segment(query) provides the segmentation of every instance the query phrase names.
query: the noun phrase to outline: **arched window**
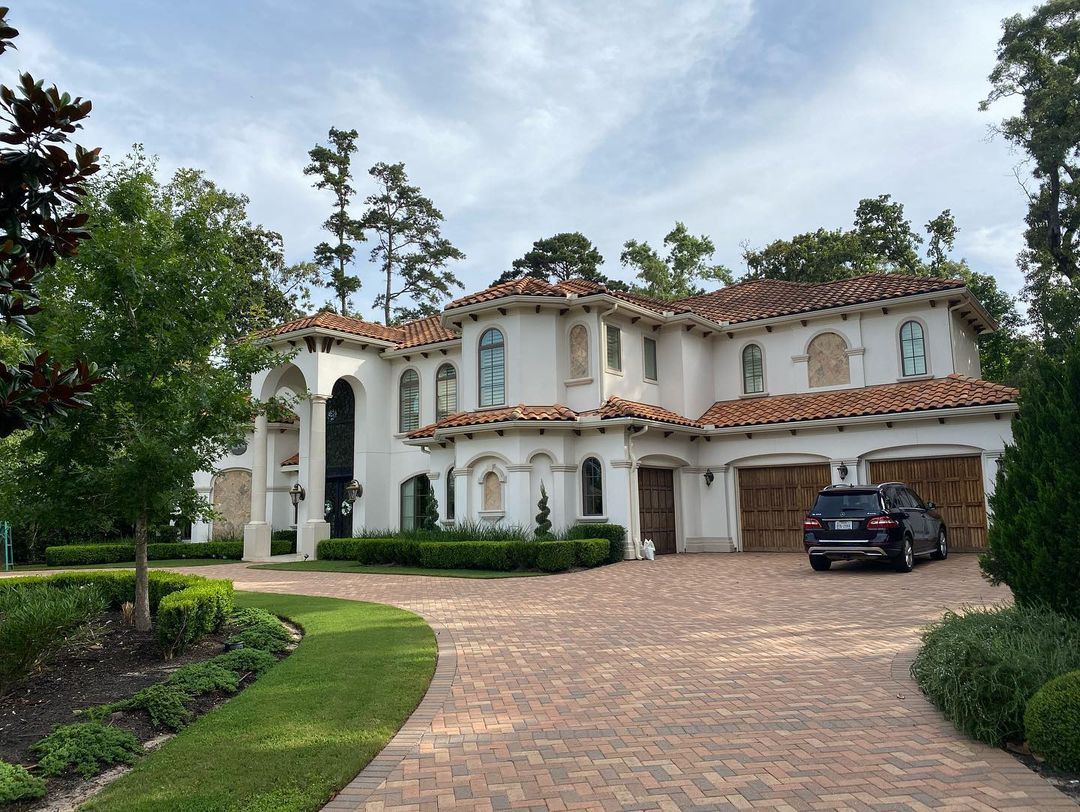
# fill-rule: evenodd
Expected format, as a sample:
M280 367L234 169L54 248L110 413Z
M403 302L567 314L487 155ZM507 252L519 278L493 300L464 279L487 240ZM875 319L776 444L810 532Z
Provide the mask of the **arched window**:
M849 359L847 353L847 343L842 336L834 332L825 332L815 337L810 343L807 350L808 362L808 381L811 388L846 384L850 383Z
M569 334L569 378L578 379L588 377L589 373L589 345L587 328L581 324L577 324L571 327Z
M503 506L502 483L498 474L494 471L489 471L482 477L482 499L483 511L490 512L501 511Z
M412 530L420 528L423 523L427 500L431 490L430 480L424 475L419 475L411 478L402 483L400 490L400 530Z
M755 344L748 344L742 352L743 393L748 394L764 393L763 361L761 348Z
M924 334L923 326L918 322L914 321L907 321L902 326L900 332L900 338L903 376L923 375L927 373Z
M582 493L582 515L587 516L599 516L603 515L602 467L600 461L594 457L589 457L582 464L581 471Z
M458 410L457 383L457 376L455 367L448 363L439 367L436 376L436 399L435 420L439 421Z
M487 407L505 404L505 348L503 334L497 328L489 328L481 335L479 345L479 407Z
M420 387L419 376L415 370L409 369L402 374L399 385L399 432L408 432L416 430L419 426L420 402Z
M446 497L445 516L447 520L454 521L455 517L455 494L456 478L454 472L454 468L450 467L447 472L446 477Z

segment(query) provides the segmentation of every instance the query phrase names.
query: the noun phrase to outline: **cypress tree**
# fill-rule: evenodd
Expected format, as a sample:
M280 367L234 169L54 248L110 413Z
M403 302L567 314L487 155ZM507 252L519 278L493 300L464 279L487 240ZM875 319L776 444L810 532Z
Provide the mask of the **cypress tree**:
M535 536L539 539L544 539L550 536L552 524L550 520L550 510L548 504L548 497L545 487L541 481L540 491L541 495L537 505L539 511L535 518L536 524Z
M1080 478L1080 339L1075 339L1063 358L1041 357L1035 360L1019 400L1020 410L1013 422L1013 444L1007 446L1001 461L995 492L989 499L992 516L988 549L979 562L990 582L1008 584L1020 604L1044 603L1059 612L1080 618Z

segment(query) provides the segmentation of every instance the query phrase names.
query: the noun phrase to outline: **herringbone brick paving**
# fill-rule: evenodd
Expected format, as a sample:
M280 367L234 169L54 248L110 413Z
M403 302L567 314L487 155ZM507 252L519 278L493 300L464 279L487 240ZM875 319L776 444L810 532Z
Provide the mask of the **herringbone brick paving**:
M920 626L949 607L1006 600L1009 593L982 580L973 555L922 564L908 575L850 565L815 574L801 555L771 554L665 556L654 562L628 562L591 571L545 578L477 580L255 570L236 565L197 569L199 574L232 577L240 589L332 596L389 603L418 612L450 633L457 661L452 687L430 730L371 795L341 795L369 809L687 809L870 810L1075 808L1070 800L1004 752L966 740L924 700L906 673Z

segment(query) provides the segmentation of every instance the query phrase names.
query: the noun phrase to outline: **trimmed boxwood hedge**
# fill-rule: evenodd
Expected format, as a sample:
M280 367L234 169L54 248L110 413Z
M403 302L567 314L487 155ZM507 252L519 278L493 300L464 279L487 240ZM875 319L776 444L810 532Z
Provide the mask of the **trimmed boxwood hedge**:
M1043 685L1027 703L1024 718L1024 723L1028 744L1031 750L1045 759L1053 767L1061 771L1080 772L1080 669L1059 676Z
M351 560L363 565L387 564L438 569L480 569L500 571L535 569L550 572L564 571L574 566L595 567L608 560L610 544L604 537L569 541L418 541L403 539L328 539L318 545L318 558L326 560Z
M571 527L567 533L567 538L573 540L596 539L606 539L610 543L607 558L607 563L615 563L625 560L626 556L625 542L626 538L626 530L622 525L602 523L580 523Z
M149 574L149 600L151 612L155 614L158 640L167 657L181 652L191 643L220 628L233 608L234 589L231 581L152 570ZM30 584L43 584L60 589L75 588L92 585L99 589L112 609L118 609L124 602L133 602L135 594L135 573L130 571L116 572L71 572L0 580L0 590L19 589Z
M128 543L51 546L45 549L46 564L50 566L67 566L85 564L101 564L134 562L134 546ZM199 558L219 558L229 560L241 560L243 555L243 541L216 541L212 542L193 542L155 543L147 545L148 560L194 559ZM289 540L276 540L271 542L271 555L288 554L295 551L294 542Z

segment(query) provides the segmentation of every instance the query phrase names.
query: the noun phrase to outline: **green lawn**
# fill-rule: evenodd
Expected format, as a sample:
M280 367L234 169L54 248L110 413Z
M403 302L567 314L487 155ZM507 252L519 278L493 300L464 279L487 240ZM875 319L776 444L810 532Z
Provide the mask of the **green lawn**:
M312 561L254 565L250 568L259 569L302 571L424 576L483 579L543 576L549 573L531 571L503 571L460 569L445 569L412 567L389 565L362 565L348 561L318 560Z
M296 650L245 691L189 726L80 809L105 810L182 810L186 812L269 812L317 809L337 790L344 786L383 748L421 701L435 670L437 648L433 632L419 616L385 605L305 596L237 593L237 605L259 607L289 618L303 627L306 634Z
M51 566L41 564L21 565L16 565L12 572L25 572L49 570L94 569L127 568L134 568L134 562L117 562L115 563L90 564ZM204 566L237 563L241 562L227 559L193 558L191 559L168 559L149 562L149 568L172 567Z

